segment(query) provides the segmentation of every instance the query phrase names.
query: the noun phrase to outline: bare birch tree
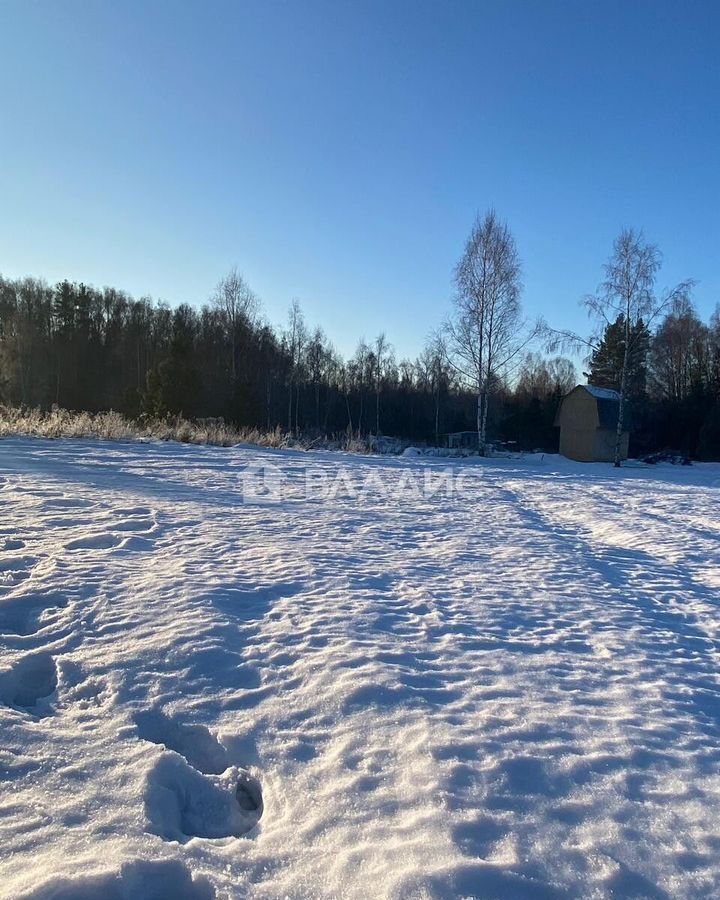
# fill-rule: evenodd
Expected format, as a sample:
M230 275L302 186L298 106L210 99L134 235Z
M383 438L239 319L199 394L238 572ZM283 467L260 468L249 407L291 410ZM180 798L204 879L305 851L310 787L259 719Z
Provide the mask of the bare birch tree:
M374 354L374 375L376 399L376 435L380 435L380 405L383 380L389 357L392 352L392 348L388 342L384 332L376 337L373 348Z
M297 431L299 418L299 395L300 377L305 347L307 340L307 330L303 314L298 300L294 299L291 304L288 316L288 326L284 337L284 341L289 360L288 385L288 432ZM295 424L293 424L293 404L295 400Z
M537 327L529 331L522 317L520 301L521 287L521 267L514 239L506 223L500 221L493 209L474 223L463 254L455 270L455 284L454 311L443 329L449 361L457 373L477 394L476 421L479 451L485 454L487 443L488 398L493 381L516 358L537 332Z

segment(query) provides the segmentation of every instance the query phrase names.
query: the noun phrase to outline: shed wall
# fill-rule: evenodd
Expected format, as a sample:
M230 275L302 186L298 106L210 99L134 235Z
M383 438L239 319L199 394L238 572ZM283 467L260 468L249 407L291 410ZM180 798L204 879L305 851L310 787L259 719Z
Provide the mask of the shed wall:
M595 434L595 439L594 456L597 461L614 461L615 453L616 431L608 429L598 429ZM624 432L621 438L620 455L623 460L628 458L629 440L629 432Z
M565 424L561 426L559 449L562 456L578 461L593 461L595 448L595 428L572 428Z

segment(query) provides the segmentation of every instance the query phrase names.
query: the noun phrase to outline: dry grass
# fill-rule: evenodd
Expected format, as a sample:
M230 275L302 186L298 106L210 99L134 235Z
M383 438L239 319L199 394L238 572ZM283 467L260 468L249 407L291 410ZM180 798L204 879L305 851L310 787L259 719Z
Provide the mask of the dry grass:
M274 448L331 449L365 453L371 452L372 440L344 433L334 439L329 439L325 436L295 436L280 429L268 430L253 428L236 428L219 419L200 419L192 421L179 416L168 417L164 419L147 419L131 420L114 411L93 414L73 412L54 407L48 413L36 408L0 406L0 438L18 435L27 435L50 439L67 438L90 438L119 441L153 440L228 447L245 443Z

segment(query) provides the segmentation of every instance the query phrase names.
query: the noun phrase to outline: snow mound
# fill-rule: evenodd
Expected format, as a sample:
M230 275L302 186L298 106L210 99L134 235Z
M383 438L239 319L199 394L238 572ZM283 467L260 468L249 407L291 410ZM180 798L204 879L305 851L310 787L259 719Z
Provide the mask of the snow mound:
M222 776L206 776L194 769L178 753L164 753L148 776L145 793L145 808L149 830L167 840L183 843L193 837L214 839L243 836L258 824L263 812L262 790L259 781L246 771L231 766Z

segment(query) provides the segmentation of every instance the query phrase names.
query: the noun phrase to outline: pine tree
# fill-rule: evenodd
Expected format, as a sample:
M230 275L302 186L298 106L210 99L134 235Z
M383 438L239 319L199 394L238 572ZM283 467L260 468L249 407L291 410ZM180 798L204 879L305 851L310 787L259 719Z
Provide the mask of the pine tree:
M597 347L593 350L590 363L590 371L585 374L591 384L620 391L625 347L625 317L621 313L614 322L607 325L601 340ZM647 384L647 364L650 345L650 331L641 318L630 329L630 341L626 382L626 393L629 399L636 399L645 395Z

